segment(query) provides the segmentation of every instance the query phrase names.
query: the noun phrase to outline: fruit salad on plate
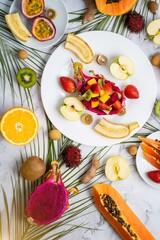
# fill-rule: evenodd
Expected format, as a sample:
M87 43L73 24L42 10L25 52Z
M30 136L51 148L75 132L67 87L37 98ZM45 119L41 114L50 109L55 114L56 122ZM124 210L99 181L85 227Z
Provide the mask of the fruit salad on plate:
M86 109L97 114L98 115L111 115L120 113L125 107L125 98L122 90L112 82L108 80L103 76L98 74L94 74L90 76L85 75L81 68L75 76L75 78L77 81L78 99L82 102Z

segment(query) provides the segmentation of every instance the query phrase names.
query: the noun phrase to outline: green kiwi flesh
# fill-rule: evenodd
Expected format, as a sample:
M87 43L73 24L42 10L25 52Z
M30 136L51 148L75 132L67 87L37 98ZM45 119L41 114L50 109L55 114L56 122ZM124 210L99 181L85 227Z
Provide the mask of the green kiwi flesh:
M17 76L16 77L19 84L25 88L29 88L33 86L37 81L37 77L36 73L33 69L27 68L22 68L24 69L20 69L17 73Z
M155 111L156 115L160 117L160 100L158 101L157 102L155 106Z

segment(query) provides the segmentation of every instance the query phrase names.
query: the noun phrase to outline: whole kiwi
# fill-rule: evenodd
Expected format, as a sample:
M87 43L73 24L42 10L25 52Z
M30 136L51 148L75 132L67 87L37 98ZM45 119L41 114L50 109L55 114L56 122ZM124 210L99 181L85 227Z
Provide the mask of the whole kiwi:
M45 172L46 170L46 165L45 165L43 160L40 158L36 156L32 156L28 158L27 158L23 164L22 165L20 169L20 172L22 176L26 179L30 181L34 181L41 177Z

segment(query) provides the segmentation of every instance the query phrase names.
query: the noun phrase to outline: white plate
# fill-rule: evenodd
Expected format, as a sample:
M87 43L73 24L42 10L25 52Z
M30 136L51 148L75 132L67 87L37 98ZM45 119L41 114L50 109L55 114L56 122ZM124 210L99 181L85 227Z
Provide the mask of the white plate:
M151 186L160 190L160 184L156 183L149 178L146 173L149 171L155 170L159 170L153 166L146 160L145 159L142 153L142 149L141 146L140 146L137 152L136 159L136 161L137 169L140 175L145 182ZM156 131L158 132L155 132L147 136L148 138L155 139L159 139L160 141L160 131Z
M51 46L57 43L63 36L66 30L68 21L68 16L66 8L62 0L44 0L45 4L44 16L46 11L46 10L50 8L55 10L57 14L56 18L52 20L56 28L56 33L53 39L47 41L41 42L36 39L32 36L27 42L23 42L18 39L17 40L22 43L22 44L30 47L36 49L43 49ZM19 0L14 0L13 4L11 5L9 13L19 13L25 25L28 29L30 32L31 30L31 28L33 20L30 20L28 19L24 16L23 15L21 11L21 1Z
M60 106L63 102L63 97L70 95L65 93L59 83L59 76L68 76L73 78L73 72L71 58L75 61L80 61L71 51L64 49L64 43L59 46L52 54L46 65L42 77L41 94L45 110L52 123L67 137L75 141L86 145L99 146L106 146L115 144L125 140L136 132L142 127L149 117L154 105L156 94L156 79L151 65L149 61L142 51L132 42L123 36L114 33L103 31L93 31L80 34L79 36L81 37L89 44L93 51L96 59L97 54L103 54L107 56L109 60L108 66L101 66L97 64L95 59L91 64L85 65L84 63L84 72L89 75L89 70L93 69L96 73L103 74L108 79L114 82L122 89L128 84L134 84L138 89L140 94L140 98L135 100L128 99L126 100L127 112L124 116L120 116L114 115L110 116L104 115L107 119L114 122L128 124L138 120L139 127L131 133L131 135L126 138L120 139L112 139L104 137L93 130L95 123L103 117L87 111L92 114L94 119L93 123L89 126L84 124L79 120L75 122L66 120L61 114L59 110ZM121 55L127 55L134 61L135 67L135 73L128 79L124 81L115 79L109 72L109 65L114 58Z

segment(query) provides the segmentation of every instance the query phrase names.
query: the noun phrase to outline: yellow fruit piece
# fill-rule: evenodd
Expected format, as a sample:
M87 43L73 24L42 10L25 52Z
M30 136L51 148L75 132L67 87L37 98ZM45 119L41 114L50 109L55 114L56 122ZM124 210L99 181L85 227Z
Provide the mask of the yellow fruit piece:
M24 42L28 41L32 35L26 27L22 21L22 20L19 13L14 13L12 14L6 14L5 17L6 22L10 30L15 37Z
M9 142L15 145L25 145L32 141L34 139L38 132L39 127L38 120L35 115L32 111L26 108L20 107L15 107L5 112L1 119L1 121L0 130L3 137Z
M104 95L105 93L105 92L102 88L100 91L100 96Z
M139 127L139 124L136 122L132 123L127 125L128 124L120 124L112 122L109 121L104 118L102 118L99 122L94 128L94 130L103 135L106 137L111 138L117 139L126 137L135 129Z
M111 97L106 93L104 94L100 97L100 101L104 103Z
M91 101L91 106L92 108L96 108L99 104L99 101Z
M100 96L98 95L100 94L96 94L92 93L92 98Z
M87 64L92 62L94 58L93 52L90 46L80 37L76 35L72 34L68 34L67 37L65 44L65 48L71 51L83 62Z
M87 82L88 85L90 86L97 83L96 79L93 78L88 81Z

